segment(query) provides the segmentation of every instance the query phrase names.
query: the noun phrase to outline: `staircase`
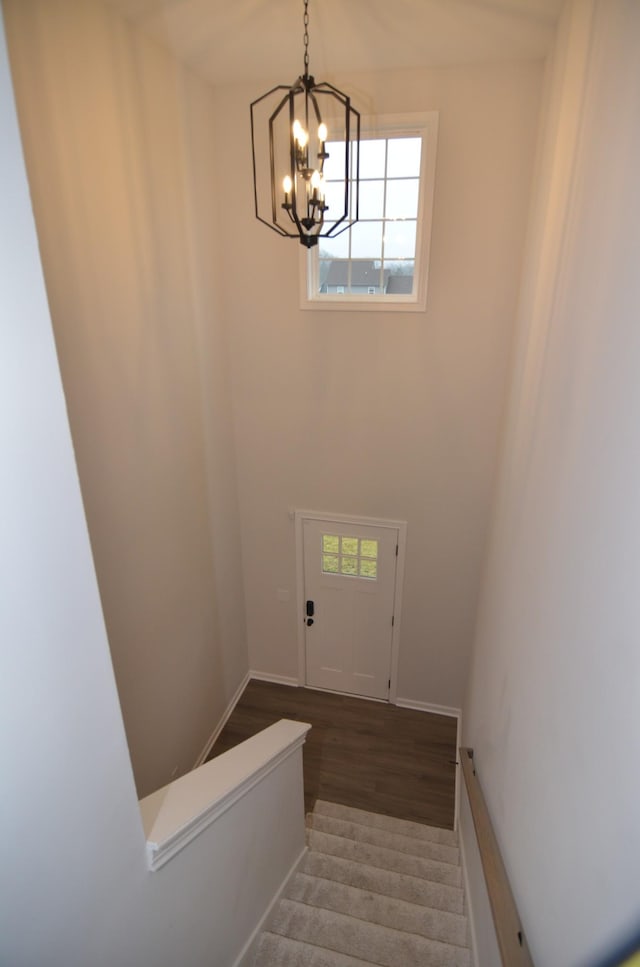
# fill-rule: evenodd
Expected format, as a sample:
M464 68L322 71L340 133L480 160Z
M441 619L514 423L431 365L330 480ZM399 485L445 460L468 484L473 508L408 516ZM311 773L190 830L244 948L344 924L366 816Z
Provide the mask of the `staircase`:
M307 820L308 851L299 870L291 880L259 942L253 967L419 967L471 967L471 955L467 942L467 928L456 834L450 831L391 818L319 800Z

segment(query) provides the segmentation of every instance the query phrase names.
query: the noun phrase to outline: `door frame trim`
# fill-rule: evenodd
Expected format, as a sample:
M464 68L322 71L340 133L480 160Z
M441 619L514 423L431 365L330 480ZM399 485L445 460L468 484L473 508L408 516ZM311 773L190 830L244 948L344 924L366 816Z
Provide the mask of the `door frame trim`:
M298 629L298 679L300 686L306 686L306 664L304 594L304 543L303 532L305 520L309 520L385 528L391 528L398 531L398 551L396 569L394 595L394 623L392 631L389 703L396 705L400 646L402 598L405 564L407 525L406 521L383 519L344 514L312 511L294 509L296 551L296 610Z

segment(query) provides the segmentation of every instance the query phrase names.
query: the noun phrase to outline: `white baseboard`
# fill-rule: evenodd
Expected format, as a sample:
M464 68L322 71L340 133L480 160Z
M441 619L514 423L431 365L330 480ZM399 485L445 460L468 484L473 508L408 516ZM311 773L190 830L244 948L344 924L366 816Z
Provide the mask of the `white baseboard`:
M257 680L276 684L280 684L295 687L299 687L300 683L298 679L292 677L277 675L265 672L250 669L249 676L252 680Z
M267 928L276 906L292 878L298 870L307 852L306 845L293 864L270 903L267 909L245 944L232 967L252 967L259 939L263 930Z
M193 769L200 767L206 761L207 757L238 702L251 677L251 673L247 672L231 700L221 719L212 733L195 763Z
M437 714L460 718L461 716L461 708L443 706L431 703L423 702L416 700L397 697L395 704L400 707Z

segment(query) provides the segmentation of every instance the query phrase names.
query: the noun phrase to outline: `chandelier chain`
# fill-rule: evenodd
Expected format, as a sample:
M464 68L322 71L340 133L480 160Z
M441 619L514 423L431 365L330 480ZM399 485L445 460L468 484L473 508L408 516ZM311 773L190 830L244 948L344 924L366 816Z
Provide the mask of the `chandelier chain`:
M318 85L309 72L309 0L303 0L304 76L298 76L293 85L278 85L251 103L251 136L253 163L253 183L256 218L280 235L297 238L309 250L318 245L319 238L332 238L348 230L358 219L358 179L360 132L360 114L351 106L350 97L324 81ZM333 187L331 221L325 225L325 213L329 210L323 173L333 140L342 140L346 150L338 153L332 172ZM327 125L322 119L322 107L328 102L330 112L343 112L343 121L332 113L338 134L329 141ZM265 162L265 174L259 177L258 164ZM340 155L342 159L343 176L339 177ZM343 181L344 193L339 188L338 181Z
M304 0L304 16L303 20L304 26L304 68L305 76L308 76L309 60L308 45L309 47L309 36L308 29L309 23L308 4L308 0Z

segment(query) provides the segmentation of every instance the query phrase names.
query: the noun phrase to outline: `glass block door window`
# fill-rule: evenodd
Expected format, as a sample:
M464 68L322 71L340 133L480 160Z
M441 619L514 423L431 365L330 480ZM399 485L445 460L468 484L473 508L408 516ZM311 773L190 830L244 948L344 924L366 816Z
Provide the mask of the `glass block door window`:
M378 541L374 539L368 539L330 534L323 534L322 543L322 573L376 580L378 576Z

